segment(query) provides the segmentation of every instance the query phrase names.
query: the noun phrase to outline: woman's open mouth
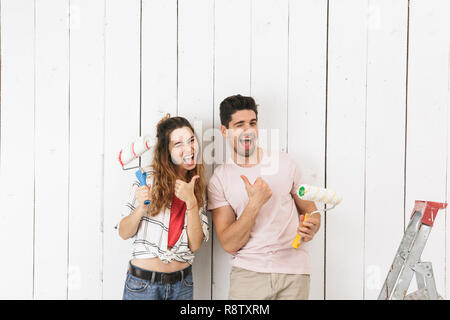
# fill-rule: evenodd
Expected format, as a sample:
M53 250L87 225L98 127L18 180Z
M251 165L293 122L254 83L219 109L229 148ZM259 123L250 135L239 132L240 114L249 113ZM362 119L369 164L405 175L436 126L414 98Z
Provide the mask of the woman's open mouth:
M183 163L190 166L195 164L194 155L194 153L190 154L192 155L188 155L184 157L183 158Z

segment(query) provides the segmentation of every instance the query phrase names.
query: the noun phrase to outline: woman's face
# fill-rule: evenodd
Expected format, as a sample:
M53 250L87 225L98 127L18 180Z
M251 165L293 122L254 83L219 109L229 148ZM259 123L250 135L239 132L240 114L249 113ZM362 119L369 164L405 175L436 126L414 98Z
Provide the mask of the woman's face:
M181 167L186 170L192 170L196 167L197 159L199 148L197 140L192 130L188 127L184 127L173 130L170 136L169 152L171 156L172 162L176 165Z

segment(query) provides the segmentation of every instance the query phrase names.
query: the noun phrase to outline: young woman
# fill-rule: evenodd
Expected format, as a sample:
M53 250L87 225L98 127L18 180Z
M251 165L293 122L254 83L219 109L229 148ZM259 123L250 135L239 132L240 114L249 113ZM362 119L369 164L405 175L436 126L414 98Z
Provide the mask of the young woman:
M194 254L209 237L209 228L206 213L206 202L205 195L206 185L203 165L198 163L199 145L192 126L185 118L167 116L157 124L157 142L154 148L154 156L151 167L145 168L147 175L147 186L140 186L138 181L133 183L130 199L119 225L119 234L124 240L134 237L132 257L129 264L123 296L123 300L160 300L164 299L181 300L193 299L192 265L194 258ZM143 204L148 198L152 202L148 205Z

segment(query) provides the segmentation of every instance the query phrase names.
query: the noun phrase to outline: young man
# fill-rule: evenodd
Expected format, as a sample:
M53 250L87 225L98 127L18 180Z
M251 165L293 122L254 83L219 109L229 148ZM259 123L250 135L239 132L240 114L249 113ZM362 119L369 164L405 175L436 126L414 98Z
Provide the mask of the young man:
M301 200L295 195L298 187L302 182L302 177L298 167L288 154L280 152L270 154L256 145L258 134L258 117L257 107L253 98L237 95L226 98L220 105L221 131L231 149L231 159L227 159L225 163L217 167L208 185L208 210L212 210L213 222L220 242L224 250L233 255L230 282L229 299L307 299L309 295L310 269L309 255L302 245L298 250L290 245L298 232L302 237L304 242L311 241L320 226L320 213L315 214L305 222L304 213L310 213L317 210L314 202Z

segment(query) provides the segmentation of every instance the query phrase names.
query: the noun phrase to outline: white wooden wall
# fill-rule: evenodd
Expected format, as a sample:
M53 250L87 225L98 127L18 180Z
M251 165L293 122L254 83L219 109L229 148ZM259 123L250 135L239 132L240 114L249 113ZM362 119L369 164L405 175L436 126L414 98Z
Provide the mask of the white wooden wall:
M416 199L445 202L450 196L449 149L450 57L450 1L444 0L1 0L0 203L0 299L121 299L131 242L121 240L114 229L120 215L134 171L123 172L117 160L118 151L140 134L154 134L156 122L167 112L186 117L204 133L204 147L211 144L211 128L220 128L219 103L227 96L239 93L254 96L259 106L261 129L279 129L279 148L290 153L303 168L306 182L332 188L344 194L344 202L324 219L321 230L309 247L313 269L310 298L315 299L375 299L392 261ZM214 234L197 256L194 265L195 299L226 299L229 281L229 259ZM450 227L445 212L440 212L423 256L433 262L438 291L447 299L450 295ZM213 173L214 165L207 167L208 177ZM215 136L216 145L221 145L221 136ZM146 155L141 162L149 162L151 155Z

